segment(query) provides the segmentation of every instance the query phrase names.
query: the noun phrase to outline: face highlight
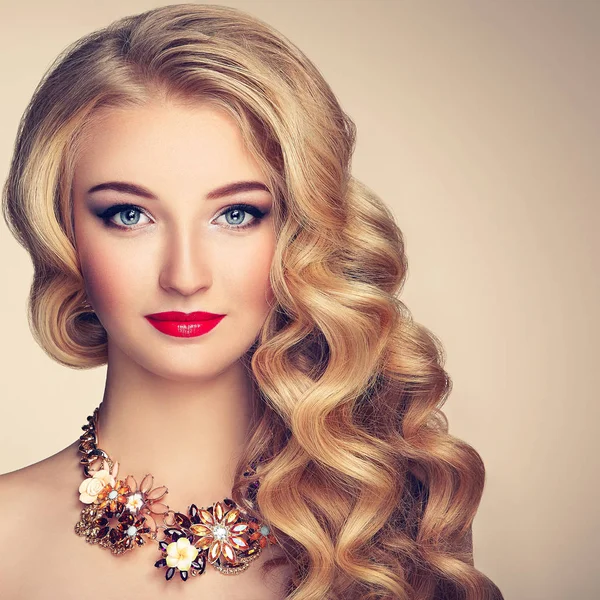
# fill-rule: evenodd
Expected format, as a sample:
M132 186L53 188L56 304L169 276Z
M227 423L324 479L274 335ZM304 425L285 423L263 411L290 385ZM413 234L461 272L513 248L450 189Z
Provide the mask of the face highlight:
M273 198L257 161L247 152L235 120L223 111L201 104L190 106L157 103L135 108L113 110L88 126L87 136L76 158L73 186L73 215L76 243L88 298L108 335L110 361L111 347L153 373L173 380L213 377L238 360L254 342L273 302L269 276L276 240L272 218ZM226 315L211 331L196 337L176 337L160 332L144 316L167 311L191 312L202 311Z

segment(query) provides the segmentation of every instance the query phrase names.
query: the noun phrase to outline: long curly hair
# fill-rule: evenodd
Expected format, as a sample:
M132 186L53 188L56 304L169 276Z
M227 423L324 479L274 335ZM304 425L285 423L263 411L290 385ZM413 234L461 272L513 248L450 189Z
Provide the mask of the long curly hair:
M10 170L3 191L3 213L9 229L31 255L35 273L28 302L28 318L34 338L52 359L74 368L88 368L107 363L107 333L85 303L84 283L74 241L71 188L75 158L88 124L111 107L138 106L157 96L182 102L208 102L229 112L239 125L248 148L265 169L274 195L274 220L278 237L270 275L275 301L253 346L244 357L261 409L250 441L238 465L231 498L273 529L293 570L286 589L288 599L502 600L498 586L473 566L471 527L484 489L485 471L481 456L469 445L448 433L448 423L441 408L453 385L444 367L444 349L434 334L415 321L398 297L408 272L403 237L392 213L372 191L350 175L350 161L355 145L355 126L314 64L296 46L269 25L239 10L218 5L174 4L121 19L78 40L64 50L39 83L21 121ZM246 501L245 486L260 479L255 505ZM244 477L245 466L261 459L261 467L252 478ZM280 556L261 565L266 572L286 560Z

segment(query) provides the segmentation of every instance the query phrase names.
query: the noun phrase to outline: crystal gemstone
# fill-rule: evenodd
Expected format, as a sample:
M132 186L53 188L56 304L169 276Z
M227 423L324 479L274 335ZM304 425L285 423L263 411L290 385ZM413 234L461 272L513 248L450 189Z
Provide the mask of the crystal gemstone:
M228 532L226 527L220 525L216 525L212 530L214 538L218 540L226 540Z

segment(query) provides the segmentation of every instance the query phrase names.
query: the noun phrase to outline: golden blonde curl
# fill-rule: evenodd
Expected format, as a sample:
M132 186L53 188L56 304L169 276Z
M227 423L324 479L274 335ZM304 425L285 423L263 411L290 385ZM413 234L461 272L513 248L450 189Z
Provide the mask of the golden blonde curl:
M269 25L236 9L213 5L185 4L167 6L124 18L71 44L57 59L38 86L20 124L13 160L3 194L3 213L10 230L31 255L35 273L29 300L29 320L35 339L52 358L74 368L87 368L106 363L106 330L84 304L85 291L73 233L71 186L75 155L90 123L114 107L135 106L153 99L177 102L209 102L235 117L250 151L263 165L276 199L274 213L278 239L270 276L276 302L247 358L261 407L259 423L239 463L232 498L243 506L244 466L266 456L257 498L262 521L271 525L293 567L286 598L296 600L438 599L501 600L499 588L473 566L470 529L483 491L485 470L475 449L449 434L441 407L451 389L440 342L426 328L414 322L399 297L407 269L402 233L382 201L349 173L355 143L355 126L317 69L299 49ZM283 559L271 559L262 568L272 568Z

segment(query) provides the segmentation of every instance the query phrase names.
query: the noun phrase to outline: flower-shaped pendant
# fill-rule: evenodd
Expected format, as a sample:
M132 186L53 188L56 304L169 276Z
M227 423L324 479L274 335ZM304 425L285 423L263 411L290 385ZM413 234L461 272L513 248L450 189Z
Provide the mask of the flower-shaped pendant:
M105 458L98 470L89 469L90 475L79 485L80 501L85 504L74 530L89 543L110 549L113 554L121 554L149 541L157 541L162 557L154 563L157 568L165 568L165 579L170 580L177 570L182 580L204 573L207 562L223 574L234 574L244 571L269 543L278 543L269 528L253 519L231 499L227 498L205 509L192 504L186 514L173 511L162 502L168 493L166 486L153 488L153 475L147 474L139 486L131 474L123 480L118 478L119 462L107 466ZM157 532L164 529L164 538L159 540ZM162 517L162 525L157 525L157 517Z

